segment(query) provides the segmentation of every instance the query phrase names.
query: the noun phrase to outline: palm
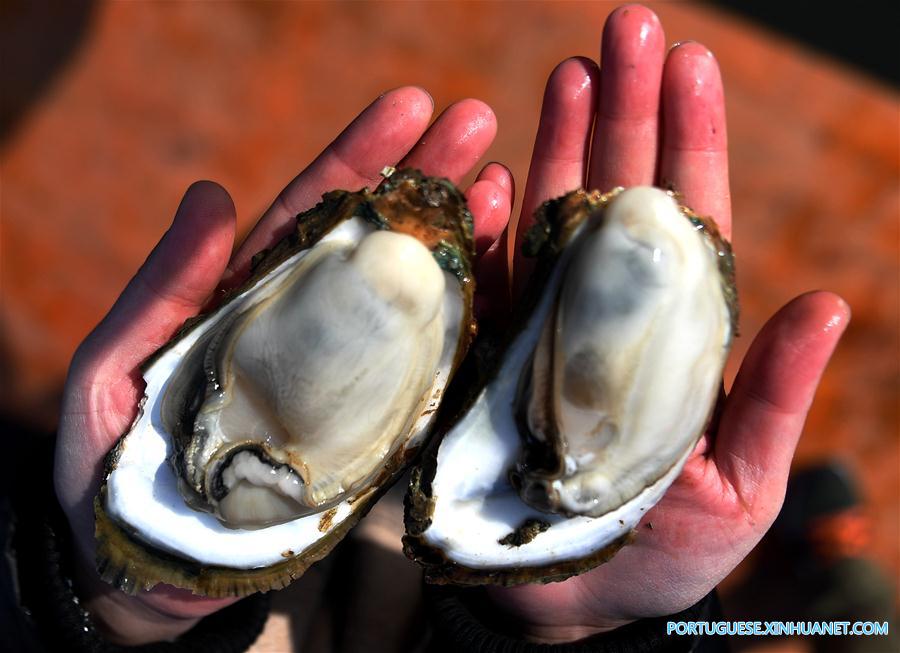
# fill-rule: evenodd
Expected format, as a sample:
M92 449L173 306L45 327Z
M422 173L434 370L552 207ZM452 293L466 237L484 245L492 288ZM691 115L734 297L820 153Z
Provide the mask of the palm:
M848 309L839 298L825 292L800 296L774 316L753 343L729 396L721 401L718 424L704 436L666 496L640 523L635 541L598 569L560 583L490 589L492 600L523 621L526 632L540 639L573 639L642 617L670 614L690 606L711 590L755 545L769 527L781 504L793 451L821 372L847 321ZM692 209L714 218L725 236L731 238L724 100L718 68L711 54L698 43L685 43L666 53L663 31L654 13L640 6L627 6L611 14L603 34L602 73L591 60L569 59L558 66L549 79L516 240L518 245L538 204L579 186L598 189L646 184L675 188ZM514 290L521 289L530 271L528 260L516 257L513 276Z
M287 186L239 248L231 256L235 227L234 207L226 191L211 182L198 182L188 190L170 229L104 320L81 346L70 368L58 439L55 480L58 497L72 527L78 561L79 590L95 618L113 641L132 644L173 637L190 628L197 619L222 607L231 601L203 599L164 585L131 599L101 582L93 568L93 500L98 488L104 455L133 420L143 388L138 369L140 362L168 340L186 319L198 313L218 288L237 284L246 276L252 254L269 246L290 230L294 215L314 205L324 192L337 188L375 187L385 166L410 166L459 182L489 147L497 127L492 111L481 102L466 99L451 106L428 128L433 109L429 96L419 88L405 87L385 94L374 102L306 169ZM476 239L482 251L499 238L509 216L512 179L504 166L489 164L465 193L476 220Z

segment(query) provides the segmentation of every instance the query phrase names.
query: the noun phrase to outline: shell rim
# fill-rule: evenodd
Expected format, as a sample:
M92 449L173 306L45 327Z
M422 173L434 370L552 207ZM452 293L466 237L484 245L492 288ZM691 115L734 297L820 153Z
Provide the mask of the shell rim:
M301 551L281 562L256 569L243 569L201 564L158 549L113 520L104 509L108 477L117 466L127 436L142 417L146 396L142 394L134 420L105 457L101 486L94 500L97 571L105 581L130 594L149 589L160 583L172 584L209 597L239 597L285 587L331 551L394 483L419 454L421 444L398 449L385 465L370 487L348 500L352 503L351 513L326 534ZM444 270L453 273L460 285L463 310L457 347L449 373L451 379L459 367L474 336L472 305L474 282L471 266L474 253L472 218L462 194L449 180L425 175L419 170L407 169L396 172L373 191L365 189L355 192L337 190L326 193L314 207L295 216L296 228L272 247L254 255L248 279L228 291L210 308L187 320L169 340L139 365L142 375L163 355L213 313L221 309L290 257L313 246L339 224L354 217L360 217L378 228L407 233L408 225L397 229L392 221L379 214L373 203L392 192L399 196L411 186L428 207L434 192L441 193L462 219L443 225L426 224L423 228L444 229L449 237L428 245Z
M430 527L435 504L431 484L436 473L439 448L444 438L478 398L482 390L500 370L508 349L526 327L528 317L534 309L560 253L568 244L580 225L597 211L601 211L625 188L617 187L605 193L577 189L542 204L535 213L535 222L527 233L522 248L524 256L538 260L505 336L504 342L477 371L465 396L448 418L446 413L439 417L439 428L427 444L413 471L405 499L404 522L407 531L403 538L404 552L409 558L424 567L425 581L434 584L475 585L491 584L509 586L527 583L557 582L585 572L608 561L624 546L634 541L637 536L637 528L586 556L540 566L472 568L450 560L442 550L427 543L421 535ZM723 237L713 217L702 216L683 204L679 194L671 190L664 190L675 202L680 213L690 221L716 253L723 294L731 321L727 349L738 334L739 310L735 278L734 255L729 241ZM718 399L711 408L704 427L697 436L697 441L716 419ZM564 212L567 203L577 204L579 210Z

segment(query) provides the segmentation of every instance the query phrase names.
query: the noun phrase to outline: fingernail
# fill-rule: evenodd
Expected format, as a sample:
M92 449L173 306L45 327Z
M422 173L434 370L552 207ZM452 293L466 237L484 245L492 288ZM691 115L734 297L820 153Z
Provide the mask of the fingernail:
M688 40L683 40L677 41L672 44L669 49L670 52L675 49L684 45L692 43L696 43L696 41L691 39L686 39Z
M422 92L426 94L431 103L432 109L433 111L435 107L435 102L433 96L424 88L420 86L417 86Z

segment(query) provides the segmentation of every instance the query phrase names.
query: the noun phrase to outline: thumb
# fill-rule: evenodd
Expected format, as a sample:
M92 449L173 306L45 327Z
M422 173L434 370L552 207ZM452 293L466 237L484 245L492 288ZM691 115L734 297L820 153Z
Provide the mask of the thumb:
M230 197L221 187L210 182L197 182L185 194L171 226L99 326L89 335L77 352L69 371L59 429L54 477L58 497L84 550L90 550L93 542L93 516L92 501L102 469L102 458L131 421L137 409L141 390L137 368L142 361L171 337L186 319L196 314L216 285L229 257L234 235L235 210Z
M233 244L235 228L235 209L229 194L219 185L207 180L191 184L181 201L172 224L101 323L85 341L73 366L80 365L94 379L110 385L133 373L139 364L172 336L186 319L197 314L215 288L226 266Z
M794 299L772 317L754 340L743 362L722 414L714 454L719 473L734 488L751 517L768 525L780 508L793 455L816 390L826 365L850 318L850 308L839 296L826 292L811 292Z

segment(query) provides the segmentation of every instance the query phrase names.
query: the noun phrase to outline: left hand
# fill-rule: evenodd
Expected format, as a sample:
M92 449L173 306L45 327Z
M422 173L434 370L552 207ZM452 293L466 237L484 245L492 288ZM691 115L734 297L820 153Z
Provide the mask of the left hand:
M837 296L821 292L799 296L773 316L752 343L729 396L720 404L720 420L700 441L678 479L639 525L636 541L599 568L559 583L488 589L492 601L519 621L525 636L536 641L557 642L574 640L618 627L636 619L677 613L700 600L745 557L772 524L783 499L791 460L821 374L849 319L849 307ZM568 59L558 66L548 81L517 237L517 248L538 204L580 186L605 191L617 186L652 185L674 188L682 194L684 203L703 215L713 216L724 236L730 238L731 220L723 91L718 67L711 53L699 43L686 42L666 52L662 28L656 16L644 7L632 5L617 9L608 19L603 36L603 69L586 59ZM529 262L518 257L514 269L514 286L520 291L529 274Z
M216 288L236 286L247 276L252 255L276 242L292 228L296 214L315 205L326 190L373 188L381 181L380 172L386 165L419 167L427 174L445 176L457 183L478 161L495 137L496 121L490 107L471 99L453 104L428 128L434 105L424 90L407 86L381 95L308 167L285 188L232 257L236 209L224 188L210 182L197 182L188 189L171 226L104 320L79 347L69 370L57 443L54 477L57 497L67 516L74 538L77 591L98 627L112 643L132 645L175 638L188 630L201 618L229 604L234 599L206 599L164 584L130 597L101 581L95 569L93 500L99 489L104 456L133 421L144 388L138 365L173 336L182 324L214 299ZM490 163L466 193L475 220L476 238L483 253L500 236L508 219L511 178L504 167Z

